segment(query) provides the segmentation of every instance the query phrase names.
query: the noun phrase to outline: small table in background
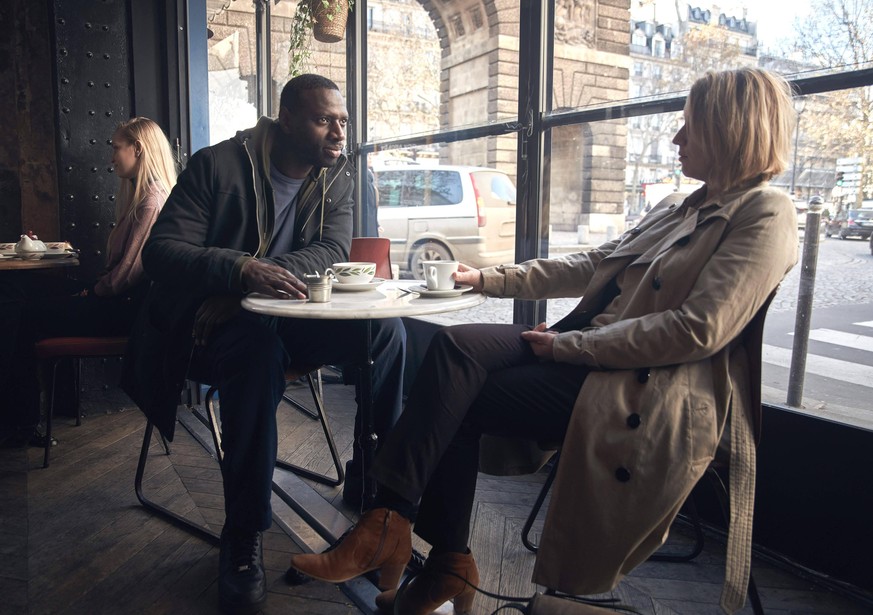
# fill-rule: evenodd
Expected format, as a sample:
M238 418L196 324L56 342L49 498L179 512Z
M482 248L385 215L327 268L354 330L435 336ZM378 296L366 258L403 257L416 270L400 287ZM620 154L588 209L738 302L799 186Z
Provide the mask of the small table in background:
M8 257L0 258L0 271L17 271L62 269L79 266L80 262L76 256L70 256L66 257L58 258L23 259L16 257Z

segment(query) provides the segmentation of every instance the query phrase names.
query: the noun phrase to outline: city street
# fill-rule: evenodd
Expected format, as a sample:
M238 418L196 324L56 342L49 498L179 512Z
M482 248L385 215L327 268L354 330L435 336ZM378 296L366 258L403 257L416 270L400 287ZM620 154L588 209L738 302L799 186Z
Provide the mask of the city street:
M820 240L803 397L803 411L873 429L873 312L873 261L867 241L831 238ZM771 306L765 330L763 395L765 402L786 404L801 266L799 262L785 280ZM445 324L468 322L512 322L512 300L490 299L476 308L446 315L435 320ZM575 233L552 233L552 255L583 248L575 242ZM547 322L555 322L577 304L572 298L549 301ZM592 243L606 238L592 234ZM799 237L799 250L802 250L803 233Z
M821 240L817 267L803 397L803 408L806 412L866 427L873 428L873 325L873 262L868 241L830 238ZM798 264L783 283L769 313L765 331L763 389L765 401L786 403L798 291L801 268Z

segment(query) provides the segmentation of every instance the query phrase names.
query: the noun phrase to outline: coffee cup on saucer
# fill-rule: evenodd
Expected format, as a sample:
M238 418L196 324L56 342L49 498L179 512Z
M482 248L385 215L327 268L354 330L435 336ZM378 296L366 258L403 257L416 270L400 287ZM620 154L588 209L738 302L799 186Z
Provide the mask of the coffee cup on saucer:
M453 276L458 269L459 261L423 261L423 266L424 274L427 290L432 291L440 291L451 290L455 288L455 280Z
M371 282L375 274L376 268L376 263L370 262L344 262L342 263L334 263L330 269L338 282L342 284L365 284Z

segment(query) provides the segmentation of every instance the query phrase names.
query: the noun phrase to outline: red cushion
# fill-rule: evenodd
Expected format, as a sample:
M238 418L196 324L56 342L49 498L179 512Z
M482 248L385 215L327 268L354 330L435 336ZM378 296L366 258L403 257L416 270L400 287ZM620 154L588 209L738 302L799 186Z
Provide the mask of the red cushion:
M38 359L45 359L69 357L73 358L119 356L124 355L128 340L128 337L59 337L43 339L35 344L35 354Z

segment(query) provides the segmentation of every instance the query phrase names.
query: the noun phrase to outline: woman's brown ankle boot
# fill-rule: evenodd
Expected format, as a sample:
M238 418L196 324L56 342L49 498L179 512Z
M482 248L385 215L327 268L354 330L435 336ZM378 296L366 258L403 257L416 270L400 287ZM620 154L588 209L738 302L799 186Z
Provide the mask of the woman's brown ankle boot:
M471 612L475 592L474 587L479 585L479 573L472 554L446 552L441 554L429 556L422 571L410 582L400 590L385 591L377 596L376 604L381 610L406 615L428 615L452 598L456 615L465 615Z
M291 559L291 567L316 579L336 583L343 582L374 570L380 569L379 589L386 590L396 588L411 554L411 522L398 513L386 508L377 508L364 513L358 523L336 548L321 554L294 555Z

